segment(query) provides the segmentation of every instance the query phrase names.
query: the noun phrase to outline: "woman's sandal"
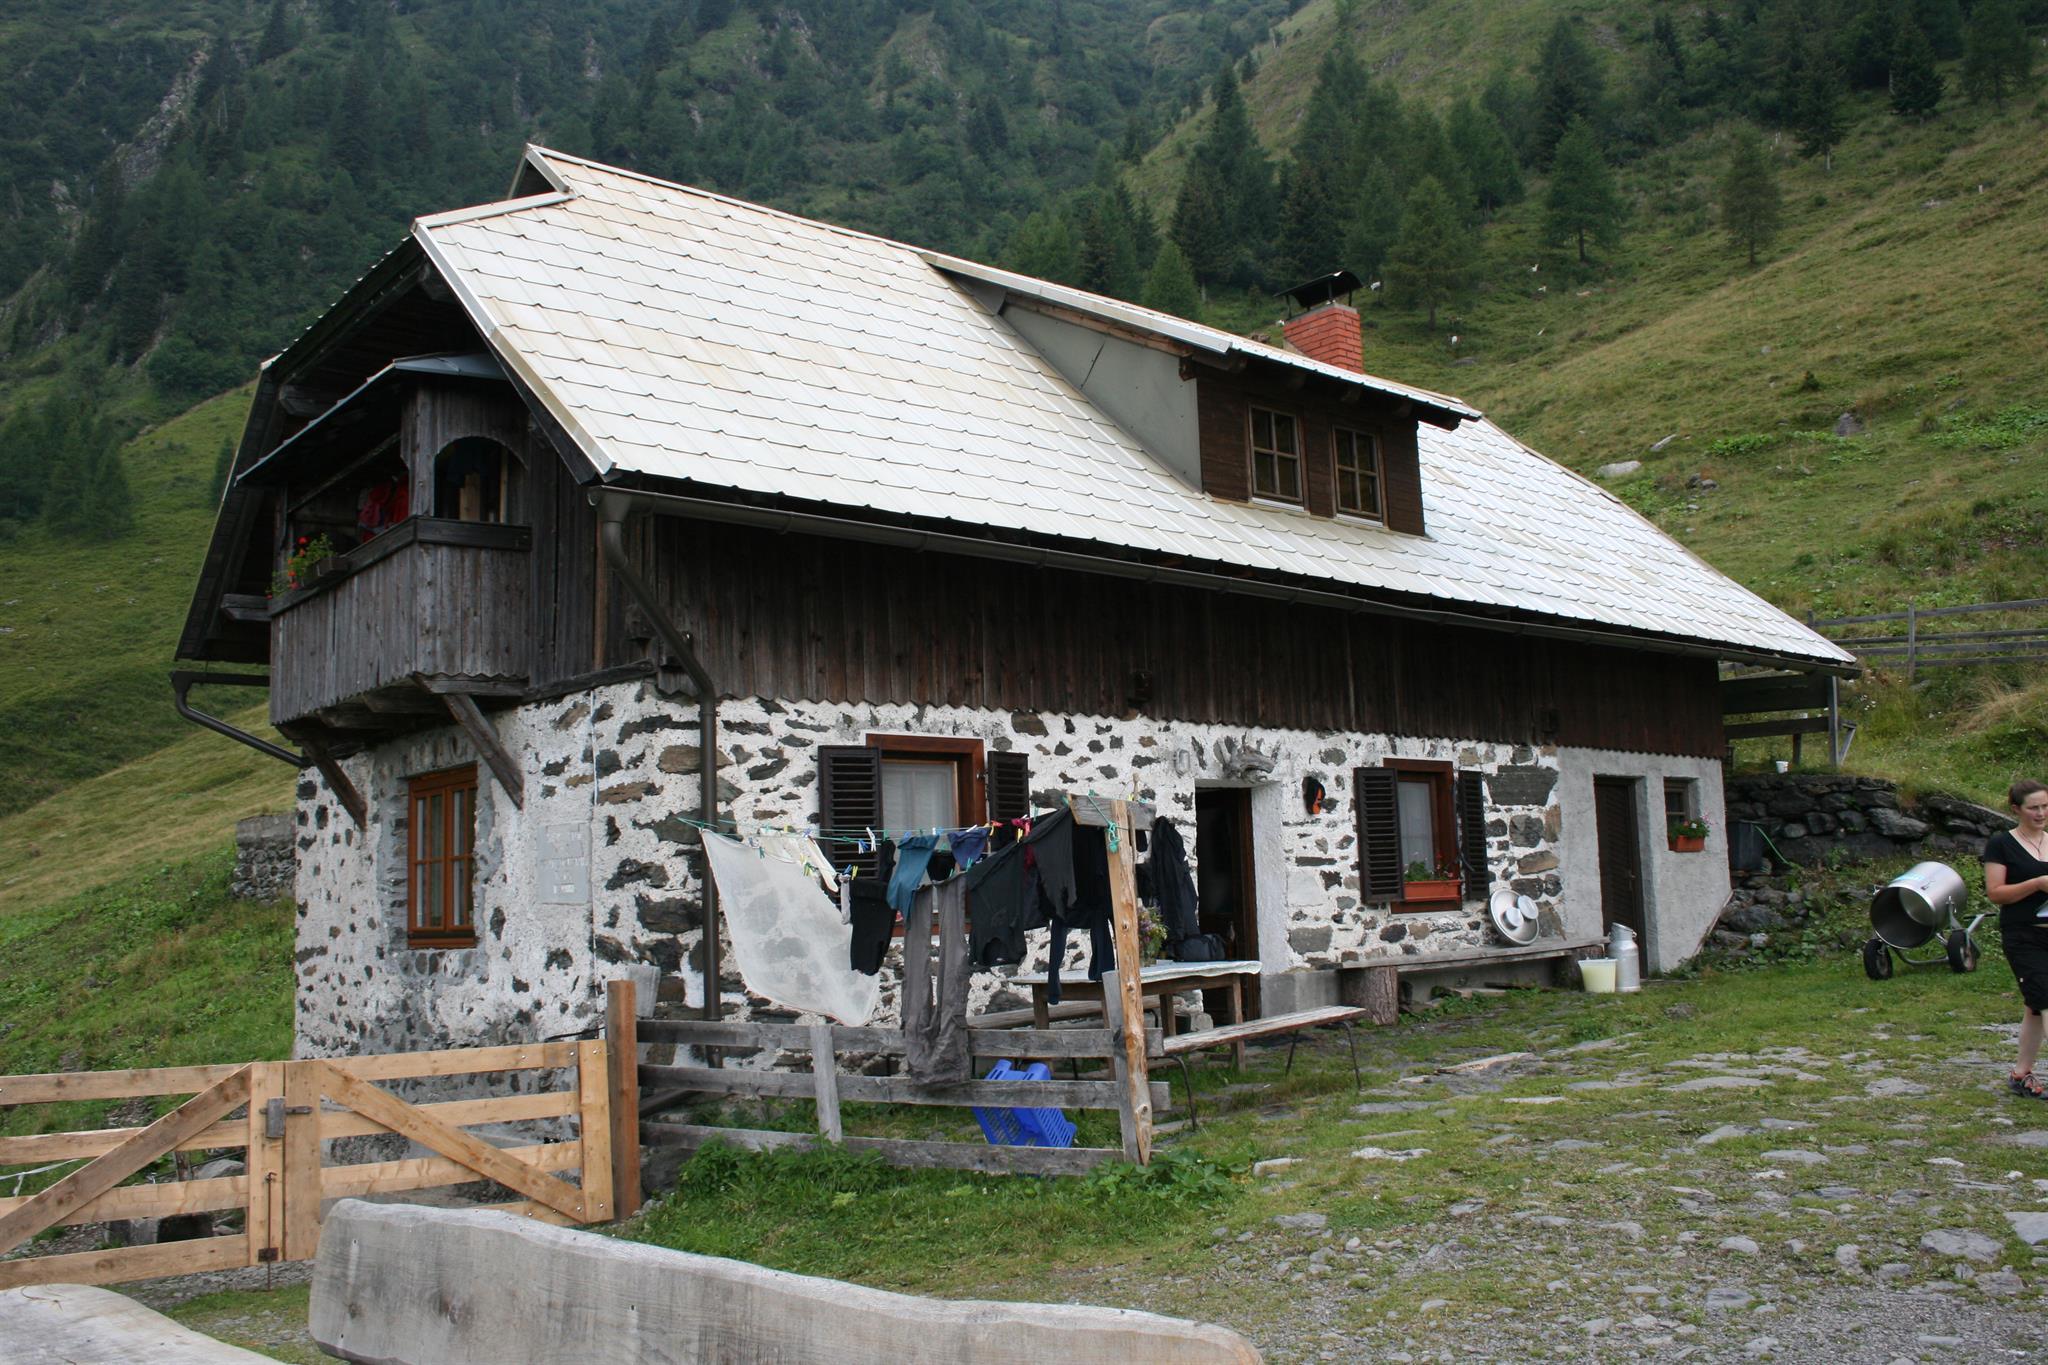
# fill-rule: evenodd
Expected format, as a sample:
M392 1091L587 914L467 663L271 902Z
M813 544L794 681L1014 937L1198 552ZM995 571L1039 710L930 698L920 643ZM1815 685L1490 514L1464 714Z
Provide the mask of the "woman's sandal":
M2030 1072L2024 1075L2014 1074L2008 1076L2007 1087L2010 1093L2018 1097L2036 1100L2048 1100L2048 1087L2037 1074Z

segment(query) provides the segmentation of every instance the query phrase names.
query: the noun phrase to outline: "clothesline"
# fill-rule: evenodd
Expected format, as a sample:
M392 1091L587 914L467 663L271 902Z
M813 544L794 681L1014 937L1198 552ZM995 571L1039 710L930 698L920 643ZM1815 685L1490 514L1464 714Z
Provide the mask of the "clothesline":
M759 837L791 838L806 837L825 843L854 846L856 852L868 852L878 848L880 843L920 836L945 837L979 829L992 831L1006 825L1027 829L1031 822L1045 818L1052 811L1034 811L1024 816L990 821L980 821L958 826L936 826L905 828L863 827L857 831L834 832L818 825L754 824L723 817L711 823L687 816L674 817L678 823L744 840ZM1117 798L1101 798L1090 792L1087 799L1097 803Z

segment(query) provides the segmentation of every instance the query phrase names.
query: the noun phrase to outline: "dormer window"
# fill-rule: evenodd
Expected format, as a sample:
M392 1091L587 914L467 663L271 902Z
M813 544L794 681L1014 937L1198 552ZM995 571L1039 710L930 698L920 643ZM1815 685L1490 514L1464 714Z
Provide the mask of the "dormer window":
M1333 431L1336 505L1340 512L1379 521L1385 520L1381 487L1381 462L1378 436L1340 427Z
M1295 503L1303 502L1301 446L1299 422L1291 415L1252 406L1250 413L1251 484L1253 497Z

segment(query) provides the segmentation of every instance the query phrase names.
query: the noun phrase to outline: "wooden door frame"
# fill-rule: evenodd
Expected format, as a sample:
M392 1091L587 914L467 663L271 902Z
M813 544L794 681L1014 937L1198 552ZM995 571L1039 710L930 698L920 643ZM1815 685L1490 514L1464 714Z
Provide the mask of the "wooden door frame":
M1197 786L1196 859L1198 867L1201 857L1199 806L1202 794L1227 793L1240 815L1236 850L1240 940L1236 957L1259 960L1259 909L1256 872L1253 805L1254 787L1219 784ZM1250 977L1243 982L1242 1010L1245 1017L1233 1023L1261 1017L1262 1005L1258 977Z

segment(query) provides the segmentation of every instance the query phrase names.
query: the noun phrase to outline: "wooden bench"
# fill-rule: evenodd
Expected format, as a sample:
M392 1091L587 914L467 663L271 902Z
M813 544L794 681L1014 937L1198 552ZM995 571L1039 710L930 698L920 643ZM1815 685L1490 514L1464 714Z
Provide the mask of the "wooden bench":
M1467 948L1444 953L1348 957L1338 967L1340 1000L1365 1010L1375 1024L1392 1024L1397 1020L1399 1004L1399 978L1405 975L1552 960L1558 962L1578 960L1586 951L1604 949L1605 940L1595 937L1538 940L1525 946Z
M1283 1074L1290 1073L1296 1047L1302 1030L1329 1025L1343 1026L1349 1046L1356 1090L1362 1087L1352 1026L1355 1020L1370 1014L1365 1008L1339 1005L1316 1008L1268 1016L1213 1029L1164 1037L1159 1053L1179 1063L1187 1093L1190 1127L1199 1127L1191 1075L1187 1063L1188 1054L1229 1045L1241 1059L1243 1045L1249 1041L1286 1034L1289 1040L1287 1062Z

